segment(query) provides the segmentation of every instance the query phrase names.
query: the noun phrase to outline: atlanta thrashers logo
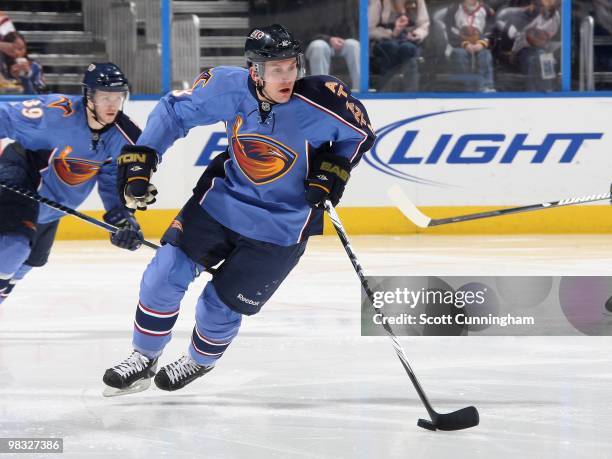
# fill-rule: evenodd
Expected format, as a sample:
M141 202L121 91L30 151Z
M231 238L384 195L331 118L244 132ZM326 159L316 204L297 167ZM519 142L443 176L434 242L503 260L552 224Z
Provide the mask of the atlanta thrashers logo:
M72 186L79 185L86 182L95 176L98 172L101 166L100 162L77 158L70 158L69 156L72 151L72 147L68 146L52 161L53 168L60 179L65 183Z
M243 123L242 117L237 116L233 129L233 134L231 139L232 149L238 165L241 170L250 181L257 185L265 184L273 181L281 177L290 170L299 155L286 146L268 137L257 134L237 134Z
M48 103L48 107L61 109L64 112L63 115L65 117L72 115L74 112L72 105L72 101L66 97L61 96L61 98L49 104Z

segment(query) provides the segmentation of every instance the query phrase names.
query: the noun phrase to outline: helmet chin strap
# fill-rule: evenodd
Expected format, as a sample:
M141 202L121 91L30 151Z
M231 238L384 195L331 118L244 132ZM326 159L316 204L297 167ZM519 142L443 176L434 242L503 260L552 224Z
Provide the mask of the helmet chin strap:
M97 109L96 111L96 106L92 99L90 99L88 90L87 92L86 90L85 96L86 108L89 113L91 113L93 119L104 128L108 125L105 123L98 117ZM90 108L89 104L90 100L93 106L93 109Z
M93 110L88 106L87 108L90 113L91 113L94 120L103 127L103 128L107 126L108 124L99 119L96 108L95 107L95 103L94 106Z
M275 100L275 99L268 95L264 92L265 85L265 81L264 80L260 80L260 81L256 83L256 88L257 92L261 97L274 104L275 104L282 103Z

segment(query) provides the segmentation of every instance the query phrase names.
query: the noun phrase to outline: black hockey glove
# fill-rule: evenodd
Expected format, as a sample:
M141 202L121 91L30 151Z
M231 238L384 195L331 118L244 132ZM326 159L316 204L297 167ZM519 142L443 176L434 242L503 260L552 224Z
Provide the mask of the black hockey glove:
M132 251L137 250L142 244L144 237L139 225L137 221L130 210L126 208L120 207L106 212L103 216L103 220L107 223L119 228L116 233L111 233L110 238L111 243L118 247Z
M312 207L323 207L326 200L330 200L334 207L339 203L350 175L350 163L348 159L337 155L325 153L319 153L314 158L310 171L309 176L305 183L306 187L305 198Z
M117 161L118 166L117 177L117 183L118 191L121 201L127 207L134 210L146 210L147 206L155 202L157 193L156 187L149 182L153 171L155 172L158 161L158 156L155 150L145 146L131 145L125 145L122 149Z

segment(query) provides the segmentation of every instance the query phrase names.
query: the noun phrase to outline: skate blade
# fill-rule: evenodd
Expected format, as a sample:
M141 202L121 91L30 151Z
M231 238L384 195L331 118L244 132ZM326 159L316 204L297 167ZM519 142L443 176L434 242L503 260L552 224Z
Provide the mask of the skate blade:
M141 392L147 390L151 385L151 377L146 379L142 379L137 381L130 386L126 388L120 389L108 386L106 386L102 394L105 397L111 397Z

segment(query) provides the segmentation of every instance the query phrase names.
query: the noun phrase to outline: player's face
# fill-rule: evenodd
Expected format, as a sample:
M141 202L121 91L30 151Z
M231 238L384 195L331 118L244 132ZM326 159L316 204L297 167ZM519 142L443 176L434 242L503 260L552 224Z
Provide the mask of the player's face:
M296 58L269 62L265 63L263 79L265 82L265 90L267 95L272 98L274 102L281 103L288 102L291 96L295 82L298 76L298 64Z
M115 92L95 91L92 102L95 107L98 118L104 123L106 124L113 123L119 111L122 107L125 101L127 94L124 92Z

